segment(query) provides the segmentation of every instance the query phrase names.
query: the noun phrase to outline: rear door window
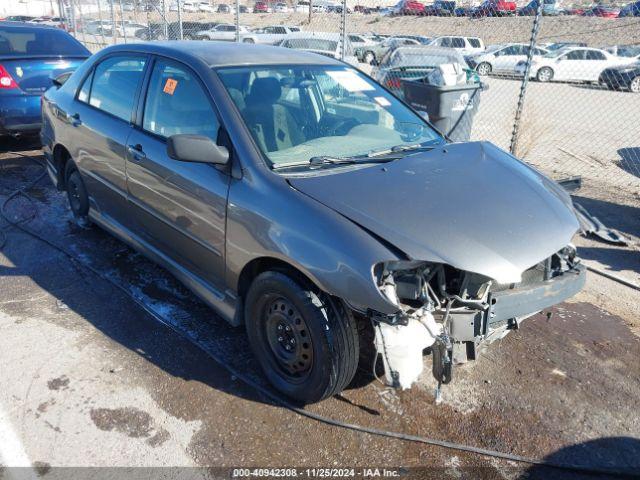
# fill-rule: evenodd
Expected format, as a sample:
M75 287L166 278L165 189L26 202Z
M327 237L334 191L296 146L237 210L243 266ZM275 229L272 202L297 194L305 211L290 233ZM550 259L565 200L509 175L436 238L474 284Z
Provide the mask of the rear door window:
M195 75L189 68L181 64L166 60L159 60L155 63L151 76L144 108L143 128L147 131L164 138L177 134L187 134L208 136L216 142L219 123L208 95Z
M605 55L601 52L600 52L593 50L588 50L586 53L586 59L589 60L606 60L606 59Z
M583 50L574 50L565 55L564 59L569 60L584 60L585 58L585 51Z
M3 56L57 56L80 56L85 57L91 54L85 47L72 37L62 30L51 28L6 27L5 27L0 27L0 55Z
M471 47L476 48L481 48L481 45L479 39L473 38L469 38L468 40Z
M94 73L94 80L92 84L88 104L128 122L131 120L136 93L142 78L146 61L145 57L127 55L109 57L96 66Z
M466 48L466 44L464 38L458 37L454 37L452 40L452 44L453 48Z

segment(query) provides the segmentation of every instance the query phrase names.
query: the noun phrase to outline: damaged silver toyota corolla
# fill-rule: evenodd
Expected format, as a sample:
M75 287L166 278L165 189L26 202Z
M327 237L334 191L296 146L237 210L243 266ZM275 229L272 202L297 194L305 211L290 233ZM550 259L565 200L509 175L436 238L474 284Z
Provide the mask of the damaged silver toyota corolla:
M451 144L394 96L362 73L336 60L304 52L280 48L204 42L175 42L107 47L44 95L42 141L52 180L69 194L71 209L77 218L101 226L164 266L233 325L245 324L252 350L271 383L288 396L310 403L342 391L353 379L365 341L376 343L390 385L408 388L423 370L423 352L433 354L433 373L441 384L452 380L452 364L477 357L480 346L513 330L528 316L574 295L584 285L585 273L570 242L579 227L570 198L556 183L492 144L479 142ZM376 335L363 335L372 325Z

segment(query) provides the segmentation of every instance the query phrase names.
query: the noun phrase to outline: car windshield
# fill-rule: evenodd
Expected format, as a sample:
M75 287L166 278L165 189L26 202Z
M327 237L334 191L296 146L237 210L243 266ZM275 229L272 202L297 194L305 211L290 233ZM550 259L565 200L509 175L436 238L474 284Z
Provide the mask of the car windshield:
M342 159L377 155L389 150L399 150L443 143L444 139L416 114L368 77L348 66L312 66L246 67L225 67L217 70L224 85L236 105L259 148L274 167L292 164L308 164L312 158L327 157Z
M466 61L460 53L452 49L448 49L433 47L401 47L394 51L387 57L385 57L385 64L391 67L406 66L418 66L426 68L431 68L436 67L442 64L456 64L463 68L467 67Z
M549 47L550 49L546 54L543 55L543 57L548 58L556 58L568 52L569 50L564 47L559 48L555 49L551 49L552 47Z
M0 27L0 56L6 57L45 56L80 56L85 57L89 55L88 50L73 38L61 30L50 28Z
M289 39L287 45L289 48L305 50L307 49L312 50L318 50L331 52L335 52L338 46L338 42L336 41L314 38L300 38L296 39Z

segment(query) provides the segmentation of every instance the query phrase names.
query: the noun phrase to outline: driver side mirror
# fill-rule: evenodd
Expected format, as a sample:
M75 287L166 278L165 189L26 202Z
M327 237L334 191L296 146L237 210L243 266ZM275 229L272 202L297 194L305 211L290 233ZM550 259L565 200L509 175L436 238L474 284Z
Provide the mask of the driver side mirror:
M186 162L203 163L207 163L217 165L226 165L229 160L229 152L227 148L217 145L210 137L199 135L181 134L177 134L168 138L167 145L167 154L173 159Z

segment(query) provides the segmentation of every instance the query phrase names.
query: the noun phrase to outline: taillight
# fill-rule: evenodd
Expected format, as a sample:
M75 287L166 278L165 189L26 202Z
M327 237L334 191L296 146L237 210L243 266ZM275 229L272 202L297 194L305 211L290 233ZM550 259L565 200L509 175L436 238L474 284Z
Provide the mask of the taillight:
M12 77L0 63L0 89L13 89L18 88L18 85Z
M387 80L386 85L389 88L401 88L401 83L400 79L394 78L392 78Z

